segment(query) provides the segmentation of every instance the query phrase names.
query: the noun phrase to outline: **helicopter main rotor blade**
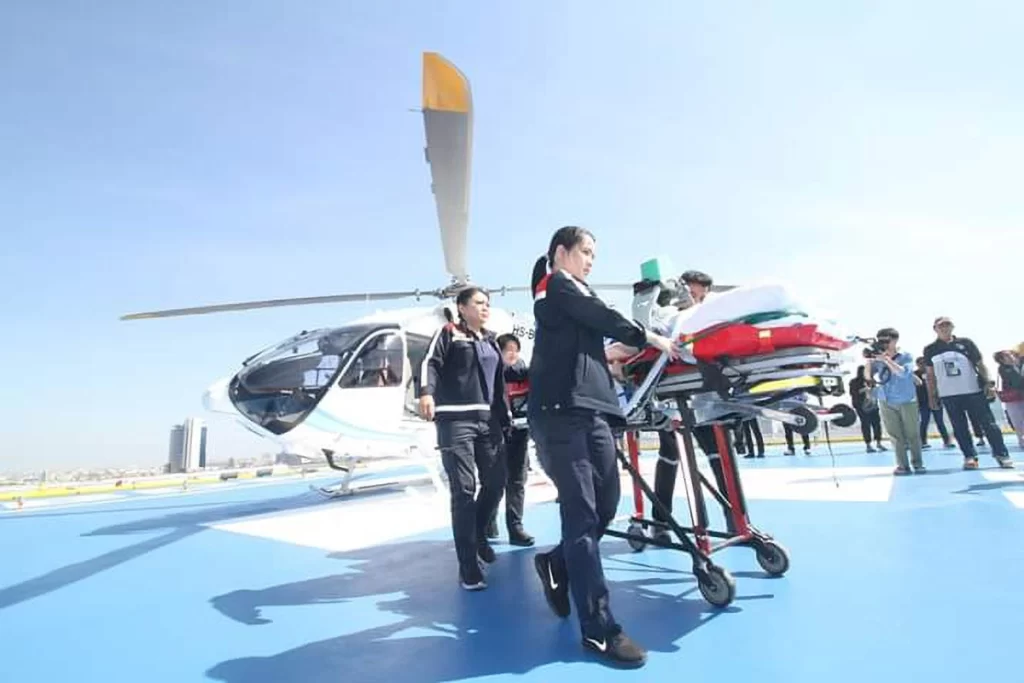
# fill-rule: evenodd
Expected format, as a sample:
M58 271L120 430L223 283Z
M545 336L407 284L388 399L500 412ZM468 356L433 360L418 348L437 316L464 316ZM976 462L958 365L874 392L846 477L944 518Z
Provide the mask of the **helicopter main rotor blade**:
M472 134L472 98L468 80L453 64L437 53L425 52L423 56L423 97L422 108L426 137L426 159L431 171L432 186L440 229L446 270L458 283L468 282L466 248L469 211Z
M334 303L382 301L425 296L439 296L438 292L433 290L427 291L415 291L350 294L278 299L222 304L138 313L122 316L120 320L131 320L174 317L266 308Z

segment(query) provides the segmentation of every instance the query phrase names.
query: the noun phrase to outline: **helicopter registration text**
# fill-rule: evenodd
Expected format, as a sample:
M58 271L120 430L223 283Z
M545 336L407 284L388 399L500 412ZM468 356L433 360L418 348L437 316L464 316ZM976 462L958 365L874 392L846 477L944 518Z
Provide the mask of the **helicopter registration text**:
M535 328L524 326L526 325L514 324L511 332L518 338L525 338L533 340L535 335Z

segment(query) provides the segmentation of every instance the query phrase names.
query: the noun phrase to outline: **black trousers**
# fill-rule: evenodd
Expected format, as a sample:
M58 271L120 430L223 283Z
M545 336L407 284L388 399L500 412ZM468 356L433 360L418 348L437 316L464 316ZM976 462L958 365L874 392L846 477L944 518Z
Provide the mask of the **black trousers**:
M784 437L789 451L794 451L794 435L795 431L792 426L784 423ZM810 450L810 438L809 434L801 434L801 437L805 450ZM876 414L875 419L880 421L880 417Z
M448 477L450 493L452 530L460 570L466 579L478 573L477 548L486 541L485 528L498 506L504 487L506 476L501 430L497 427L481 421L442 420L436 423L438 445L441 451L442 463ZM480 489L478 495L476 473L480 476Z
M757 447L756 453L763 455L765 451L765 447L762 433L758 421L755 419L743 421L737 428L737 445L742 442L745 446L746 453L755 454L754 445L755 439Z
M605 417L593 411L566 411L530 417L530 431L538 449L538 460L557 488L560 506L561 542L548 553L554 574L561 580L567 579L583 636L601 640L612 636L621 630L613 617L599 549L599 542L616 513L620 498L620 485L615 438Z
M681 455L676 436L673 432L659 431L659 458L656 464L654 490L657 498L671 513L679 460ZM708 458L718 489L725 496L727 492L713 426L700 426L693 429L693 437L699 447ZM726 529L731 532L735 530L731 515L725 513ZM652 517L655 521L668 522L660 512L653 510ZM701 499L704 518L707 518L706 503L702 495ZM728 440L730 431L726 429L725 433Z
M956 441L965 459L977 459L977 452L972 437L970 421L975 421L982 428L992 450L993 456L997 458L1008 457L1009 453L1000 430L990 409L983 393L979 391L972 394L942 397L941 401L950 419Z
M927 443L928 428L933 417L941 438L945 444L949 441L949 434L946 427L942 409L932 411L927 403L921 404L919 401L920 425L920 436L922 444Z
M506 455L507 477L504 490L506 515L506 526L509 533L522 528L525 499L525 487L528 474L527 470L528 462L527 456L529 435L528 429L514 429L504 447ZM497 507L490 521L491 525L496 522Z
M880 410L875 410L866 412L860 409L856 409L863 439L867 446L871 446L874 441L876 443L881 441L881 429ZM789 442L792 449L792 437L790 437Z

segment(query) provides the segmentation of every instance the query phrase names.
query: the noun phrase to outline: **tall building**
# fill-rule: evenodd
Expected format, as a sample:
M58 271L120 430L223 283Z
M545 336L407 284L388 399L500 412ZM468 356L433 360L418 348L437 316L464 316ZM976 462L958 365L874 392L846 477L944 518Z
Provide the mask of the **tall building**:
M168 468L169 473L185 472L184 453L184 436L185 434L184 425L176 425L171 428L170 437Z
M171 429L169 456L169 472L174 473L186 472L206 467L207 457L206 449L207 443L207 428L201 419L194 418L187 418L182 425L176 425Z

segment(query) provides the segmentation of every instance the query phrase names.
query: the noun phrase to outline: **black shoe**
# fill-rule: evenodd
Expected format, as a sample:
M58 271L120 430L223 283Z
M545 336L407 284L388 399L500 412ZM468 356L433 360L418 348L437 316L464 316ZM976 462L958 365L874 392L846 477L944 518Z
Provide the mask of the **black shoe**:
M475 567L471 570L467 571L460 570L460 583L463 589L470 591L477 591L487 589L487 584L479 567Z
M534 546L535 538L528 534L521 528L509 529L509 543L514 546L527 547Z
M494 563L496 558L495 552L488 542L483 541L478 544L477 553L480 559L489 564Z
M534 557L535 568L544 590L545 597L552 611L560 618L568 617L571 611L569 599L569 588L567 578L555 575L549 556L543 553L537 553Z
M582 641L584 648L596 653L618 665L633 668L638 668L645 665L647 658L647 652L640 646L623 633L621 632L616 635L600 639L584 637Z

